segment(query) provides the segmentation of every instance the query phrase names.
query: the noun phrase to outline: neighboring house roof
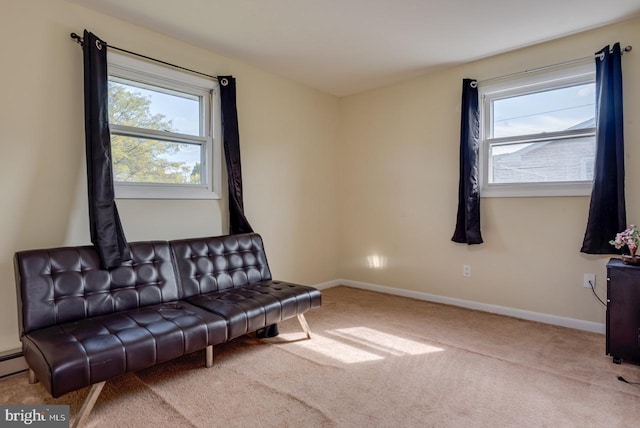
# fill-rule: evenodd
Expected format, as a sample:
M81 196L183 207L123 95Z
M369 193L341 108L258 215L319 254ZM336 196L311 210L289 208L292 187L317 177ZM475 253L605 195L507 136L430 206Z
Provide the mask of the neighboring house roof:
M553 140L530 144L517 151L493 156L492 179L497 183L539 181L568 181L590 179L593 172L594 146L593 139L586 139L582 137L576 137L559 140ZM581 147L576 149L576 144Z
M595 117L593 117L589 119L579 123L571 127L567 128L567 130L574 130L579 129L594 128L596 125Z

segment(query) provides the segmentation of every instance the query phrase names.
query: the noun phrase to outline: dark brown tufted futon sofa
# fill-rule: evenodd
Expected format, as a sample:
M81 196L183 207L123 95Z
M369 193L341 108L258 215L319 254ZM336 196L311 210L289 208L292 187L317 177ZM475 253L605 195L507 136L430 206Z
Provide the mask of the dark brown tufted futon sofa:
M297 316L306 334L311 337L303 313L321 305L321 293L315 288L272 280L261 238L257 233L181 240L130 243L132 260L113 270L101 269L97 252L91 246L19 251L14 257L18 300L20 333L24 356L29 366L30 383L39 380L54 397L94 384L75 422L79 426L85 421L106 380L204 349L207 368L213 364L213 346Z

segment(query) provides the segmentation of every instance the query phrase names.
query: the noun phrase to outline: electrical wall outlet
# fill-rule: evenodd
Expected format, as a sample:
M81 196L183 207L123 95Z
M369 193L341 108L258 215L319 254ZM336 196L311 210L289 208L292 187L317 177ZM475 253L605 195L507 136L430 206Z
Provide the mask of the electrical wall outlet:
M463 269L462 271L463 277L471 277L471 266L469 265L463 265Z
M583 287L587 288L591 288L591 284L593 284L593 288L595 289L596 283L596 276L595 274L585 273L583 279Z

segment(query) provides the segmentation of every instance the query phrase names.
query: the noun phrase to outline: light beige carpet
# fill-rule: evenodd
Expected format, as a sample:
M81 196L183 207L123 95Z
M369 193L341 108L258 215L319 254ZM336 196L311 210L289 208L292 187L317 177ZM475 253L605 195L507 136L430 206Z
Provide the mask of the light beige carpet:
M619 382L617 375L640 382L640 367L628 364L614 365L605 353L605 336L479 312L343 287L323 291L323 307L306 314L315 338L306 341L295 318L280 324L281 336L266 340L244 337L216 347L214 368L204 369L204 351L108 382L90 418L88 426L103 427L537 427L631 427L640 425L640 387ZM28 386L26 373L0 381L0 403L69 404L74 415L88 392L88 388L53 400L39 384Z

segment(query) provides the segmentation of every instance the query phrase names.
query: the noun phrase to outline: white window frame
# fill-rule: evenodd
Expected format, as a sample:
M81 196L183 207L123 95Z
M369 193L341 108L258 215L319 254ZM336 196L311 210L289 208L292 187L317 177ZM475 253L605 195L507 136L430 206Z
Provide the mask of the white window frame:
M534 141L543 135L548 139L558 139L590 135L595 135L595 127L584 130L565 131L534 135L502 138L489 138L491 122L491 101L496 99L534 93L552 89L559 89L564 87L587 83L593 83L595 79L595 65L591 63L568 66L550 71L543 71L527 74L523 77L492 83L483 84L479 82L478 88L480 105L480 160L479 164L480 182L480 197L526 197L549 196L587 196L591 194L593 180L553 182L507 183L489 183L488 177L489 171L489 148L492 143L506 142L517 139L525 141L529 138Z
M196 136L172 133L168 134L161 131L145 130L109 123L111 133L147 138L164 139L170 141L201 144L205 149L201 161L201 175L206 179L203 184L146 183L114 182L115 197L122 199L220 199L222 178L221 169L221 119L219 89L217 81L115 52L108 51L108 73L110 77L120 78L202 97L201 112L201 128L200 136Z

